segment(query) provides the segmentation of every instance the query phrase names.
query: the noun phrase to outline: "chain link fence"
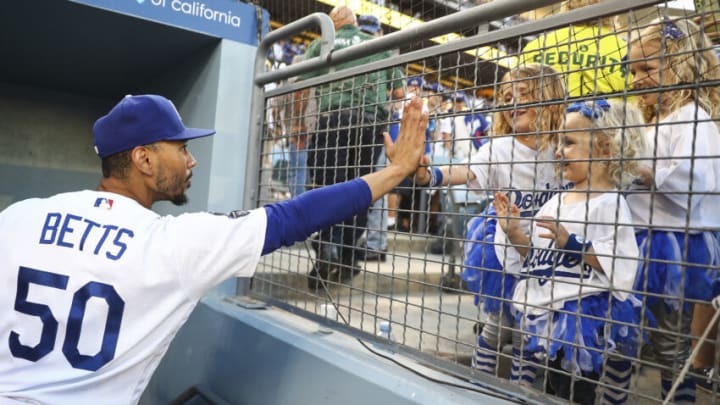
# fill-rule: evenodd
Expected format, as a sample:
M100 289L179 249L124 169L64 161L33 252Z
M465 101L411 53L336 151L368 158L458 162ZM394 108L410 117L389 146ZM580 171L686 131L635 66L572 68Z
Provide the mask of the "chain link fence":
M640 0L565 3L497 0L382 35L383 23L329 29L334 21L314 15L272 32L258 50L263 57L280 42L323 26L319 39L285 67L262 60L256 64L250 203L260 206L378 170L386 164L382 133L397 134L405 99L421 96L430 118L424 163L417 173L363 215L320 232L307 241L263 257L248 291L252 296L379 344L391 351L402 351L433 367L464 377L486 390L502 387L509 402L643 403L718 403L716 310L710 303L719 292L718 275L720 215L720 137L718 120L720 72L716 48L718 3L700 0L686 8ZM542 6L559 11L540 18L499 25ZM459 31L465 35L437 43L431 39Z

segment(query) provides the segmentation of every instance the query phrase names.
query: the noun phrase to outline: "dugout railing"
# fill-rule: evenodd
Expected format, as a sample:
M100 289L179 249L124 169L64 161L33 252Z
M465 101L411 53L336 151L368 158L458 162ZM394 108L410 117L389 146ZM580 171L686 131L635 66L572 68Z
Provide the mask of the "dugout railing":
M584 99L594 102L604 97L631 103L652 90L632 89L629 77L622 89L602 94L596 90L580 97L566 93L560 99L503 105L497 97L501 77L519 63L520 57L503 53L501 43L524 40L556 30L603 18L612 18L620 36L627 36L657 17L698 19L703 27L717 27L707 22L716 17L715 10L701 5L700 9L680 11L667 8L667 4L645 0L611 0L495 31L483 31L471 36L353 68L334 70L338 65L411 42L415 42L522 13L557 1L498 0L334 52L334 32L330 18L316 13L269 33L259 46L256 58L246 185L247 207L257 207L287 196L271 192L278 188L271 162L276 158L289 159L289 145L301 135L312 145L318 115L337 113L336 109L319 113L292 108L299 100L304 107L313 96L302 91L333 83L361 78L369 72L404 67L411 63L427 67L426 81L452 75L466 77L475 84L469 87L444 88L435 93L422 93L426 98L450 96L461 90L477 102L475 95L492 93L497 96L471 105L464 113L431 110L430 116L437 121L479 113L490 119L494 113L520 108L547 108ZM241 282L240 292L366 340L388 344L387 337L377 337L383 322L391 323L391 350L402 352L447 373L460 376L485 387L511 387L506 380L513 355L509 345L497 345L498 367L490 374L477 370L469 365L478 348L478 334L485 321L473 301L475 296L464 284L449 289L441 282L448 272L463 269L455 263L457 252L432 250L438 239L468 247L467 236L448 231L447 222L433 225L432 220L466 224L476 213L453 208L457 204L419 204L423 187L410 184L401 187L408 204L400 208L389 208L386 202L378 208L381 212L396 211L408 220L409 229L379 228L365 230L384 232L389 242L384 263L359 260L356 264L362 271L350 280L329 278L311 289L307 278L317 258L317 243L312 239L263 257L251 282ZM677 375L703 377L683 369L684 361L670 366L647 355L643 348L651 344L646 335L659 330L643 311L640 315L642 339L634 355L624 357L632 362L631 387L619 390L629 394L629 403L662 403L659 374L662 370ZM318 27L322 46L319 57L271 71L264 57L275 42ZM547 390L551 362L546 358L537 361L538 375L531 388L522 389L518 401L541 402L560 400ZM453 202L476 200L501 189L479 189L466 185L453 188ZM720 82L694 82L665 87L659 91L717 86ZM662 294L634 290L644 310L650 298L672 299ZM303 162L297 168L311 172L303 185L313 189L312 172L323 164ZM328 74L295 82L298 75L329 67ZM688 179L688 189L679 195L718 196L718 188L703 193L693 190ZM572 385L593 381L588 376L565 373ZM717 392L698 394L697 403L718 402ZM461 161L449 167L468 167L467 156L460 159L438 157L437 161ZM388 127L398 124L398 118L391 115L374 125ZM691 234L706 230L686 222L680 231ZM656 258L612 256L612 262L623 259L651 262ZM678 342L687 336L687 329L680 332L663 331ZM679 305L693 306L704 302L683 296ZM598 59L585 69L601 69L610 62ZM690 163L720 156L695 156L694 147ZM654 153L647 159L655 164L664 159ZM460 55L471 53L474 61L468 65ZM382 105L361 105L357 107L377 111ZM578 349L584 345L577 340L564 343ZM562 128L550 134L556 137L568 132ZM704 266L708 270L717 270L717 262ZM620 165L637 159L620 157ZM351 164L343 168L349 173L358 167ZM298 120L312 123L301 130ZM472 135L454 142L471 142ZM627 327L632 326L619 321L612 325ZM434 147L444 141L432 138ZM683 267L687 262L667 263ZM429 153L431 160L439 147ZM466 253L456 258L462 263ZM622 190L618 196L633 192ZM607 346L602 354L608 356ZM713 362L717 369L717 355Z

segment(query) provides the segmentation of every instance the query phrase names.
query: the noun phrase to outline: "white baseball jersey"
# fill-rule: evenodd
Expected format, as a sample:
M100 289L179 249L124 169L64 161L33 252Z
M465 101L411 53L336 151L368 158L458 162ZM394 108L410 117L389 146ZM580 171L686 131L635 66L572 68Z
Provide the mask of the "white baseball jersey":
M555 164L552 147L541 151L532 149L517 141L512 137L490 138L490 142L482 146L472 159L469 167L476 178L468 183L470 187L486 190L491 192L500 191L505 192L508 196L510 201L518 206L523 217L531 217L560 189L560 182L555 170ZM521 267L521 258L508 239L501 227L496 226L495 249L499 261L508 272L519 272ZM529 233L530 221L521 221L525 231Z
M645 227L650 223L657 229L680 231L687 225L691 228L703 227L712 228L720 228L720 194L707 194L720 192L720 145L720 134L717 127L706 111L690 102L659 122L657 129L653 126L648 133L649 154L656 157L654 176L656 192L652 194L646 186L643 192L633 185L633 193L628 194L627 198L632 214L635 227ZM691 189L694 196L688 198ZM646 165L653 167L651 161Z
M14 204L0 214L0 284L4 285L0 300L0 404L6 398L26 399L51 404L104 403L131 404L137 402L172 339L203 295L218 283L233 276L250 276L254 273L264 242L266 215L263 209L254 210L239 218L197 213L163 217L126 197L106 192L81 191L61 194L45 199L31 199Z
M513 297L514 305L517 310L534 315L539 315L548 310L561 308L566 301L602 292L611 291L614 296L621 300L627 299L634 282L638 263L637 258L639 254L632 226L628 225L631 219L630 212L624 197L614 193L604 193L585 202L566 203L562 202L563 193L556 195L541 208L535 217L547 216L559 219L568 232L591 242L603 270L598 271L585 264L581 266L579 261L556 249L553 240L540 238L539 234L548 233L546 229L535 226L531 235L532 247L528 253L522 272L533 277L518 280Z

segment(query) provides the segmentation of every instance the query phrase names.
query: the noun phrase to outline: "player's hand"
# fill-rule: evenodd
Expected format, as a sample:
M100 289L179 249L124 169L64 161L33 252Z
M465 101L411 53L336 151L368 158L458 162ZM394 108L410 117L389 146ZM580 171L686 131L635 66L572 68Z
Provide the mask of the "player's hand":
M395 146L388 132L383 132L385 151L387 162L390 163L394 160L395 154ZM390 140L390 142L387 141Z
M428 114L422 112L422 101L418 98L413 98L404 108L403 115L398 136L394 145L388 133L384 133L386 152L391 165L399 168L405 176L409 176L415 172L419 165L424 154L425 144L425 133L428 123Z
M535 223L538 227L546 229L549 232L539 234L539 238L551 239L555 241L555 246L560 249L564 249L569 239L569 234L565 227L555 219L551 217L540 217Z
M504 232L512 239L512 236L518 232L522 232L520 222L521 219L519 207L508 200L510 199L503 192L496 192L493 203L496 213L498 223Z

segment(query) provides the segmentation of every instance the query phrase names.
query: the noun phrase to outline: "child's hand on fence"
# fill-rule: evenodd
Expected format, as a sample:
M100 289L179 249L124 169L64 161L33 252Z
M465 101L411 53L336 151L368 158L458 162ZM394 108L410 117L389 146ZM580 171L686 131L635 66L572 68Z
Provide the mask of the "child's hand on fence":
M543 233L538 235L540 238L551 239L555 241L555 246L560 249L564 249L567 244L569 238L569 234L565 227L555 219L551 217L541 217L534 223L539 227L546 229L549 233Z
M636 173L638 181L637 182L645 186L651 186L654 180L653 171L652 173L652 168L645 166L640 165L636 170Z
M498 219L498 223L505 233L512 238L512 235L518 232L521 232L520 219L520 211L517 205L509 201L509 198L503 192L496 192L493 203L496 213Z
M421 159L421 163L418 167L412 179L415 184L420 185L426 185L431 181L431 176L428 169L430 164L430 158L425 155Z

